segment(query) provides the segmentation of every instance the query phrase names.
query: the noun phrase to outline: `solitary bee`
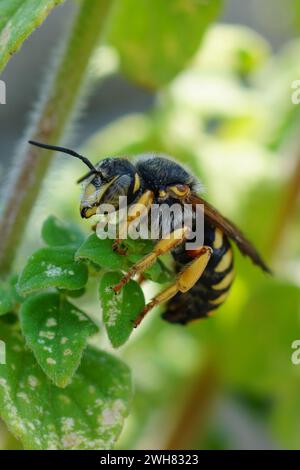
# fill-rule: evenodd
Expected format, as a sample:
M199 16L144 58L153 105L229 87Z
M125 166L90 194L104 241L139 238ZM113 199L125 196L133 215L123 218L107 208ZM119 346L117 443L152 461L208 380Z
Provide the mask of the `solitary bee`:
M175 261L177 276L176 281L152 299L135 320L135 327L139 324L149 310L162 303L168 303L162 318L172 323L186 324L193 320L210 316L225 301L234 278L233 257L230 239L236 244L243 255L249 256L263 271L271 273L255 248L234 224L224 217L211 205L198 195L199 181L179 164L166 156L147 154L138 157L134 163L124 158L105 158L94 166L87 158L69 149L30 141L31 144L44 148L63 152L80 159L89 167L89 172L79 180L84 186L80 209L82 218L89 218L96 214L100 204L109 203L118 211L119 196L127 196L127 202L129 206L127 223L129 224L140 215L137 204L142 204L148 211L153 204L189 204L195 209L200 203L204 209L204 244L188 251L184 243L186 239L188 227L177 229L171 227L169 237L159 239L155 245L153 251L131 267L114 289L117 294L134 275L140 275L157 260L159 256L171 252ZM115 240L114 246L117 251L120 240Z

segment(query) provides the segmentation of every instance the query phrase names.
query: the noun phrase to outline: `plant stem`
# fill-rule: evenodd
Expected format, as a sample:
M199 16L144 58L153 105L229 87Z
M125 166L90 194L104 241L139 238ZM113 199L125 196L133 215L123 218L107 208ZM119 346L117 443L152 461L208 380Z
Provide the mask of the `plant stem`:
M271 256L275 257L279 250L283 239L287 229L295 213L297 205L299 201L300 195L300 152L297 157L294 169L291 175L286 184L283 192L282 193L282 202L278 212L273 231L270 241L269 248Z
M8 274L11 269L16 253L21 241L30 215L35 203L54 154L49 151L40 156L42 151L27 145L28 138L46 143L55 144L61 139L73 115L86 74L91 55L98 43L100 35L103 30L109 9L112 4L112 0L82 0L78 12L52 80L48 89L48 93L36 115L34 123L30 128L23 143L22 149L16 163L16 169L12 175L12 179L8 189L0 224L0 275Z
M212 355L208 354L206 362L199 367L199 371L193 379L188 389L186 397L182 408L176 421L176 424L165 446L165 450L177 450L194 449L193 445L197 445L196 439L199 441L203 436L204 430L219 389L219 373Z

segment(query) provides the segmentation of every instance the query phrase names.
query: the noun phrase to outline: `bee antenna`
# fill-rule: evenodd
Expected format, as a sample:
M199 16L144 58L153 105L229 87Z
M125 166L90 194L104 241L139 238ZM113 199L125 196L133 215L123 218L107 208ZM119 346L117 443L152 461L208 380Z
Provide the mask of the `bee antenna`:
M94 174L100 174L100 173L90 161L85 157L70 149L58 146L50 145L30 140L29 143L32 145L42 148L62 152L77 158L79 159L90 168L91 171L90 174L96 173Z
M80 184L81 183L92 175L95 174L94 170L90 170L89 172L84 175L84 176L77 180L77 184ZM100 171L99 171L97 171L97 175L98 173L101 177L102 175Z

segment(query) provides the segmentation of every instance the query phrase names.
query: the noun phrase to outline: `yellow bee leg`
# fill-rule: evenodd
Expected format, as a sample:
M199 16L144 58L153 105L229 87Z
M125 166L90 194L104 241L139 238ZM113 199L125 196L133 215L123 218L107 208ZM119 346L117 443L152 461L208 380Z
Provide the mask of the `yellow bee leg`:
M156 306L169 300L179 291L177 283L175 283L160 293L149 302L138 316L134 322L134 326L137 327L141 322L145 316L150 310Z
M178 276L176 282L153 298L144 308L136 319L134 323L135 327L137 327L148 312L154 307L171 299L176 293L181 292L185 292L191 289L194 285L199 279L203 273L208 263L213 251L209 246L204 246L199 249L197 258L182 271Z
M194 285L199 279L203 273L206 267L213 252L212 248L207 246L203 246L199 252L197 258L182 271L179 275L177 281L178 287L180 292L185 292L191 289Z
M146 279L146 278L143 273L140 273L136 281L140 286Z
M114 241L113 246L113 250L119 252L120 254L124 254L124 250L120 249L120 245L122 241L128 232L128 227L131 222L144 215L149 211L154 199L154 194L151 190L146 190L141 196L133 205L129 207L127 216L127 220L120 224L119 233L119 238Z
M188 227L184 227L174 231L173 233L169 234L169 238L165 238L159 241L155 246L152 252L147 255L135 264L130 269L113 289L116 293L120 291L123 286L135 275L143 272L151 266L156 261L158 257L170 251L174 248L179 244L183 242L188 232Z

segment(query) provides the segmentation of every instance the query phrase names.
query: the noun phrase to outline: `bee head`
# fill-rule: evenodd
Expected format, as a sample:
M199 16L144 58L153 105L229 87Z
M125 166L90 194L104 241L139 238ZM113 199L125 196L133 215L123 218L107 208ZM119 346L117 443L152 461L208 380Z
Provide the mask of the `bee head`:
M89 168L89 172L78 181L83 184L83 190L80 205L80 213L83 218L89 218L97 213L98 207L102 204L112 204L116 210L119 208L119 197L123 196L127 196L127 203L130 204L139 194L142 190L141 185L141 180L136 168L130 161L124 158L107 158L102 160L95 166L85 157L70 149L41 143L34 141L29 141L30 144L39 147L50 150L59 151L65 153L81 160Z
M88 218L96 214L98 207L102 204L111 204L117 211L119 207L119 199L122 195L127 197L127 203L130 204L139 194L141 187L141 183L140 178L134 165L124 158L112 158L105 158L97 164L95 168L97 172L83 179L83 191L81 199L80 211L83 218Z

